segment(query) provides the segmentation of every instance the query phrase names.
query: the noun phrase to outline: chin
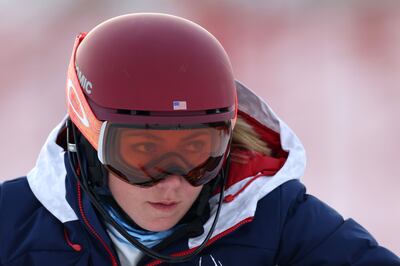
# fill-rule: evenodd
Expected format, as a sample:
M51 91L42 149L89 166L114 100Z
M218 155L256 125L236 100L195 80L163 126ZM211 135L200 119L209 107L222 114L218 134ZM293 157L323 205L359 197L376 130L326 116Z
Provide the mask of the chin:
M165 231L170 229L176 225L178 221L174 221L176 220L172 221L161 221L157 223L153 223L142 226L141 227L145 229L150 231L157 232Z

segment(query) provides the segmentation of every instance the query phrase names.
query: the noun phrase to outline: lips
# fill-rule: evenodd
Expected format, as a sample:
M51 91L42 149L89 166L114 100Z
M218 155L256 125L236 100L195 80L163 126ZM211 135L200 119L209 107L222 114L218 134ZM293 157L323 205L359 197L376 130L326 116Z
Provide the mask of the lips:
M149 205L155 209L162 211L171 211L175 209L178 205L178 202L164 201L160 201L162 202L149 202Z

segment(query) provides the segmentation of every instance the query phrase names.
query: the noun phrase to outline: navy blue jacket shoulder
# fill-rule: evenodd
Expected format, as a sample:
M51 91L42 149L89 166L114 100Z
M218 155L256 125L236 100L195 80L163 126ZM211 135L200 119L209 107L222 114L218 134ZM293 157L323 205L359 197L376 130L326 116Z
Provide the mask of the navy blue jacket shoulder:
M213 241L205 250L190 262L180 265L241 265L245 263L249 265L400 265L400 261L398 257L378 244L368 232L353 220L344 221L338 213L314 197L306 194L304 186L296 179L283 184L260 200L254 218L241 224ZM81 219L63 224L44 208L32 193L25 178L6 182L0 186L0 265L5 266L30 265L111 265L118 262L112 243L88 202L83 203L91 228ZM181 252L185 247L186 243L177 243L165 251L169 253ZM113 262L112 255L117 262Z

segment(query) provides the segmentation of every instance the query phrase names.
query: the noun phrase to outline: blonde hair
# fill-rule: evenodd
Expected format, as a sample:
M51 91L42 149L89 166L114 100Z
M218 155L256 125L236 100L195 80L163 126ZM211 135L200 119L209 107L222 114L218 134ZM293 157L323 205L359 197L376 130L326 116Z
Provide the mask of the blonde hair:
M263 154L271 157L272 151L268 144L260 138L260 136L254 129L242 116L238 114L238 115L235 127L233 131L232 141L231 148L231 157L232 161L240 163L247 163L250 158L247 154L240 153L241 149L242 150Z

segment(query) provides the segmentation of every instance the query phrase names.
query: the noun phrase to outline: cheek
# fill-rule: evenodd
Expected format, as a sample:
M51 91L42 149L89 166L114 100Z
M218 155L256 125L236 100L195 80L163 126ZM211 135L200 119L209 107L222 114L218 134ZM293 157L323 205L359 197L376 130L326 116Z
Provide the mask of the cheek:
M187 200L187 204L190 207L197 198L201 191L203 186L194 187L189 184L188 183L184 193L184 198L188 199Z
M130 185L125 182L114 176L110 175L109 180L109 187L112 194L114 198L124 211L130 214L140 207L140 204L145 201L147 192L142 190L144 189Z

